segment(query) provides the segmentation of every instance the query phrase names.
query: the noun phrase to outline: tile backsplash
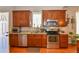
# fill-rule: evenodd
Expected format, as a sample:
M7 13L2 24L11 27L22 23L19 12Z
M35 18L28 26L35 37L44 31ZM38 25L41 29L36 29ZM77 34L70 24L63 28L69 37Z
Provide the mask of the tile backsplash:
M30 27L20 27L22 28L17 27L16 28L20 30L20 32L40 32L40 28L36 28ZM14 27L14 28L15 28L16 27Z

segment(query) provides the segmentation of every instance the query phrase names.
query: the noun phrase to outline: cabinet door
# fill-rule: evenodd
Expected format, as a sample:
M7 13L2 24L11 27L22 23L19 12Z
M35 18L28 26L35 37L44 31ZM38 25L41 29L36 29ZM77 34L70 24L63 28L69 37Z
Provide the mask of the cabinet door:
M39 35L32 34L34 35L31 34L27 36L27 43L28 47L41 47L41 36Z
M30 16L30 11L13 11L13 26L16 27L23 26L24 27L28 27L29 26Z
M32 46L32 37L29 35L27 35L27 45L28 47Z
M41 36L42 35L38 34L34 36L34 42L33 42L35 47L41 47Z
M60 48L67 48L68 46L68 35L64 34L60 34L59 37L60 44Z
M28 11L24 11L20 12L21 17L20 15L20 26L23 26L28 27L29 25L29 20L30 22L29 16L30 18L30 12Z
M79 53L79 40L77 40L77 53Z
M27 46L30 47L34 47L35 43L34 45L34 38L32 34L28 34L27 37Z
M10 34L9 41L10 39L10 44L11 48L13 46L18 46L18 34Z
M42 35L41 41L42 39L41 43L42 48L43 47L47 47L47 35Z
M20 22L20 12L16 11L13 11L13 26L15 27L19 26Z

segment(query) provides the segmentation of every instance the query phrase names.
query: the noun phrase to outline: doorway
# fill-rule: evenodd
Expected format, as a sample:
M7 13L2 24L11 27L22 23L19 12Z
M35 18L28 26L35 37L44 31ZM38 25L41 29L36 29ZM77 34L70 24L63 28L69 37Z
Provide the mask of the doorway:
M8 53L9 51L9 12L0 12L0 53Z

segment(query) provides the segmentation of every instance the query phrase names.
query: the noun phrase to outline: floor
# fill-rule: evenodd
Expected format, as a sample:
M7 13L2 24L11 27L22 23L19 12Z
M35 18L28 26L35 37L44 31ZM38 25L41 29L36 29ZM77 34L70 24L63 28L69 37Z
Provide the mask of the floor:
M76 53L76 46L69 45L68 48L63 48L59 49L61 48L56 49L58 48L54 49L42 48L25 48L13 47L10 48L10 53Z

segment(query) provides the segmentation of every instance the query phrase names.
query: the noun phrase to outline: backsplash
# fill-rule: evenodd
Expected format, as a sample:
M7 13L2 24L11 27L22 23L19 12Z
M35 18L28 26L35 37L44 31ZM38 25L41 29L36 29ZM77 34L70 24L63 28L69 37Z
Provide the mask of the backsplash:
M40 28L33 28L33 27L21 27L20 29L19 27L16 27L17 29L20 30L20 32L40 32L41 31ZM15 28L15 27L14 27ZM19 32L19 31L18 32Z

